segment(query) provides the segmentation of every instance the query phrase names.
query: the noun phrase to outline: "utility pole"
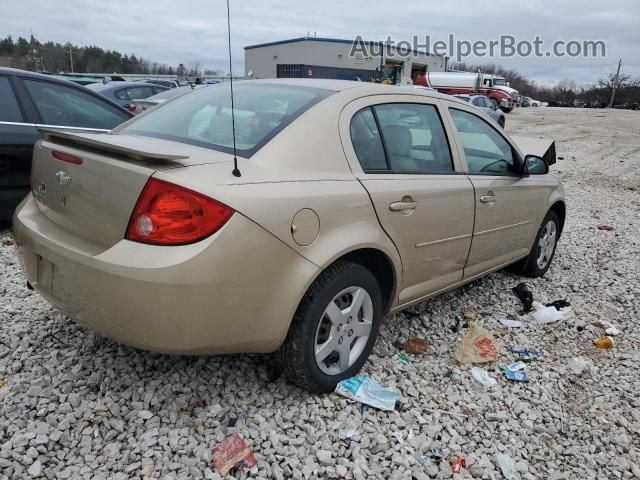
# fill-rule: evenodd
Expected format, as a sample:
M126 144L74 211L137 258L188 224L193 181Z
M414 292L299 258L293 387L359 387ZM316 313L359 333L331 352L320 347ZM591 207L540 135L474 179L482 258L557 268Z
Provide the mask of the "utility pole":
M621 60L620 58L619 63L617 68L617 72L613 81L612 90L608 108L612 108L613 106L616 90L617 89L619 85L619 81L621 65Z
M74 73L73 61L72 52L72 47L70 43L69 47L69 51L70 65L71 73Z

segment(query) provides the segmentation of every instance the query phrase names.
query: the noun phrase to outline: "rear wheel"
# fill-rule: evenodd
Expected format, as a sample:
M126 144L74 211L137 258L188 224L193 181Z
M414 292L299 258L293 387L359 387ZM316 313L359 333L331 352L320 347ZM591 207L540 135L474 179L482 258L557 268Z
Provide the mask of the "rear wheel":
M286 338L279 352L280 361L287 378L292 382L312 392L326 392L333 391L338 382L356 374L368 358L377 338L382 312L382 300L379 287L373 274L361 265L341 260L322 273L308 290L298 308Z
M533 278L540 277L546 273L550 266L556 249L560 226L557 214L553 211L549 211L545 217L539 230L534 243L529 255L525 260L524 266L522 272L523 275Z

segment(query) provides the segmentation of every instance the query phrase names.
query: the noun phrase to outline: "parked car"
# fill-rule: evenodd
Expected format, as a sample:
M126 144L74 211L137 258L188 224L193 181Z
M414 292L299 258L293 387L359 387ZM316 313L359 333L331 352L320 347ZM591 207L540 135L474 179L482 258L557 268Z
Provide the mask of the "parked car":
M22 256L27 280L51 302L80 323L122 343L159 352L197 354L276 351L288 379L312 391L332 391L338 382L359 372L372 349L383 317L507 266L534 278L548 271L565 221L564 188L548 171L556 156L543 139L513 139L467 102L437 93L362 82L330 80L275 79L240 82L235 85L235 109L232 113L228 83L199 89L147 112L108 134L50 132L34 151L33 194L22 202L14 219L14 236Z
M497 122L503 129L505 127L506 119L505 113L501 110L499 105L492 99L483 95L455 95L453 96L471 104L484 112Z
M21 199L29 192L29 183L32 153L35 142L43 137L39 128L66 128L76 130L91 130L106 131L131 118L132 114L125 109L86 88L66 80L57 79L50 76L8 68L0 68L0 223L8 222Z
M136 100L137 109L137 113L139 113L153 107L163 103L170 99L183 94L188 93L195 89L190 86L180 86L182 87L173 88L159 93L143 100ZM197 86L195 88L203 88L205 85Z
M134 113L137 111L137 106L134 100L145 99L151 96L169 89L169 87L141 82L110 82L108 83L98 83L87 85L88 88L119 104Z
M182 86L178 80L172 80L150 79L144 79L143 82L149 83L166 87L171 89L180 87Z

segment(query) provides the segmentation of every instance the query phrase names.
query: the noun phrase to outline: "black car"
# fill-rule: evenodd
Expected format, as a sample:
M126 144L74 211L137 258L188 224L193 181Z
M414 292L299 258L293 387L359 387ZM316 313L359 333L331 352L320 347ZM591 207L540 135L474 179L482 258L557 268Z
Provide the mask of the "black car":
M40 128L60 128L77 130L108 131L132 117L132 113L101 95L75 83L46 75L8 68L0 68L0 224L9 221L16 206L30 189L29 183L32 152L35 142L43 137Z

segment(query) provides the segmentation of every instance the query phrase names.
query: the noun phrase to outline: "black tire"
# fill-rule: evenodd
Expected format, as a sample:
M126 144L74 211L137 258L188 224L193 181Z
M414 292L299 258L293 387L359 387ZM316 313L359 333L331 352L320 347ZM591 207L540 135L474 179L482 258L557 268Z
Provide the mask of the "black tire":
M505 124L506 122L505 118L500 118L497 123L501 126L500 127L504 129L505 128Z
M320 274L305 294L294 316L286 338L278 353L278 360L288 380L309 391L320 393L333 391L339 381L356 375L366 361L376 341L382 316L382 298L378 284L373 274L366 268L358 264L346 261L339 261ZM366 344L357 360L345 371L336 375L329 375L321 370L315 359L315 350L316 332L325 310L332 300L343 290L352 286L364 288L371 298L373 309L372 327Z
M521 274L528 277L533 278L542 277L549 269L554 257L558 239L560 232L560 225L558 217L555 212L550 210L545 217L539 229L529 255L521 262L519 262L522 267ZM542 237L545 227L550 222L554 222L555 226L555 239L552 252L549 257L547 263L541 268L538 264L539 246L540 238Z

